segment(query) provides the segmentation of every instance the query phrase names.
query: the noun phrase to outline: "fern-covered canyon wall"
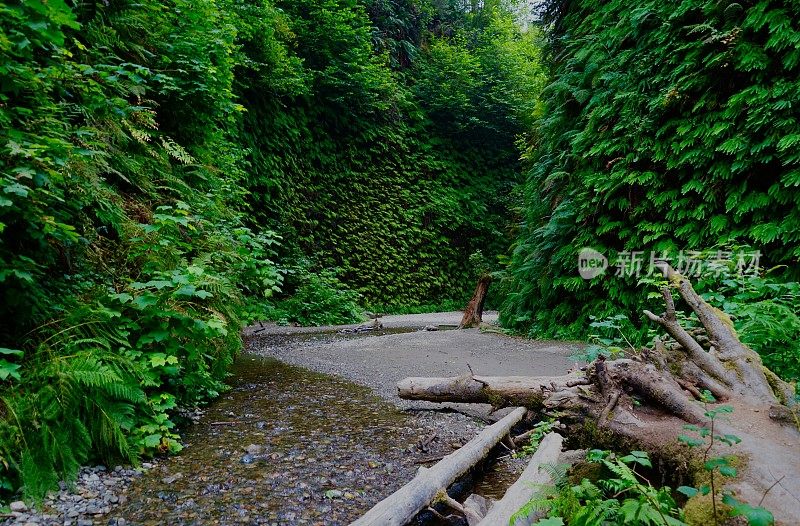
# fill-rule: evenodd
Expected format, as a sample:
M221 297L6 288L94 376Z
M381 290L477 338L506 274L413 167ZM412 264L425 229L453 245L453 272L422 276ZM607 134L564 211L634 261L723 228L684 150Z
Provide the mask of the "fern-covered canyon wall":
M641 309L660 307L643 302L637 276L615 276L613 264L621 252L642 251L646 270L650 253L675 255L709 249L735 252L738 246L761 251L760 267L771 271L767 278L746 282L725 272L698 285L705 292L716 291L715 304L736 315L737 328L751 323L744 335L762 334L761 343L781 354L784 366L769 365L786 372L785 364L796 360L798 324L797 265L800 251L800 114L796 103L800 90L800 29L797 2L644 2L558 1L543 3L548 30L547 62L551 69L551 82L544 91L542 118L536 123L527 155L531 167L525 184L525 216L510 268L512 292L501 313L506 326L537 336L583 337L592 332L591 319L620 315L629 320L629 332L648 330ZM578 252L586 246L605 254L612 266L605 274L584 281L578 273ZM735 308L738 301L759 303L758 310Z
M454 299L460 302L471 289L474 254L493 260L511 243L510 196L520 174L516 137L530 129L538 94L544 82L535 31L522 32L505 8L492 2L474 9L458 1L313 0L48 2L6 2L0 8L0 320L0 491L9 494L22 486L27 496L40 496L61 479L70 480L84 461L136 457L180 450L176 427L178 409L209 401L223 391L227 367L240 347L241 323L255 319L328 323L358 320L363 306L400 309Z
M490 259L505 251L509 243L509 195L520 171L515 139L529 128L536 96L544 80L532 34L521 34L509 15L490 10L471 13L416 2L300 2L278 3L282 9L279 17L291 31L277 36L290 60L275 56L262 67L281 68L286 74L278 76L267 68L257 78L281 80L285 87L263 86L256 82L243 89L242 103L247 109L243 127L250 153L249 181L253 216L277 227L290 247L315 258L315 267L334 268L342 281L362 294L367 304L391 307L463 298L473 284L469 255L481 249ZM250 53L260 45L247 41L242 47Z

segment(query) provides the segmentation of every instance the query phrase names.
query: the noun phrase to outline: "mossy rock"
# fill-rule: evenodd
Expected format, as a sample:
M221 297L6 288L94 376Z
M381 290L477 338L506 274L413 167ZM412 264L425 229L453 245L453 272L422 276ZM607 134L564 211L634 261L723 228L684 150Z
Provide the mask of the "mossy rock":
M688 500L684 508L684 521L690 526L707 526L717 524L721 526L731 524L729 514L731 508L721 502L718 497L716 504L716 522L714 519L714 509L710 494L704 495L698 494Z

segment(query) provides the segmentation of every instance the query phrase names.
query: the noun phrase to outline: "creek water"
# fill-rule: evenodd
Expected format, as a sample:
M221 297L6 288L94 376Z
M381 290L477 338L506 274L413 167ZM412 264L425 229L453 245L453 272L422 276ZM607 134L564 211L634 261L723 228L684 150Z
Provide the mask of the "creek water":
M432 432L425 423L376 396L371 390L349 382L270 359L245 353L232 366L231 390L206 409L199 423L183 431L186 448L180 455L160 461L129 487L126 502L113 512L113 517L124 517L129 524L156 525L244 524L291 525L346 525L413 477L419 466L413 461L426 455L417 450L420 437ZM504 490L490 491L500 481L485 477L479 482L493 498ZM502 480L504 470L496 473Z

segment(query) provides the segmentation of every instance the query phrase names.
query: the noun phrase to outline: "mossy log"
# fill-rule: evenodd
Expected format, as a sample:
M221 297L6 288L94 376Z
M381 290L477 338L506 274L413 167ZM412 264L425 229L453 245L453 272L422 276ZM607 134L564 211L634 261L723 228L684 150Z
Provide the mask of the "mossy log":
M800 524L800 435L793 387L764 367L758 354L741 342L726 315L708 304L694 290L691 283L667 265L661 267L670 285L662 290L666 305L665 313L657 315L646 310L645 315L663 327L671 338L620 359L608 360L602 357L578 372L556 377L487 377L474 375L450 378L408 378L397 384L400 398L441 402L484 402L494 406L523 405L531 409L558 411L560 420L575 430L587 428L587 422L594 423L591 427L651 450L674 450L686 424L707 425L706 407L698 399L706 389L718 399L709 405L724 402L734 407L732 418L715 422L715 433L736 435L743 441L734 447L718 445L714 454L738 455L746 460L737 478L726 486L743 500L754 505L762 504L773 512L778 520L786 524ZM672 291L676 290L697 316L703 326L708 349L678 323ZM687 462L700 450L685 450Z

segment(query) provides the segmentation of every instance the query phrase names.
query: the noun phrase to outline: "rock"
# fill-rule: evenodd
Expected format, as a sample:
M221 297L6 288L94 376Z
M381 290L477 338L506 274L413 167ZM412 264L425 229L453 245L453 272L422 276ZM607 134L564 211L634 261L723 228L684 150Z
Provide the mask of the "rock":
M179 472L172 475L162 478L162 482L169 485L174 483L174 482L183 478L183 474Z
M243 455L240 461L241 463L246 464L251 464L255 462L256 458L252 455L248 453L244 455Z
M26 512L28 509L27 505L22 501L15 501L10 503L9 507L12 512Z
M247 453L254 456L260 454L262 451L262 446L260 445L254 444L250 444L244 448Z
M94 521L86 519L81 519L77 521L77 526L92 526L94 525Z
M155 466L151 463L147 462L143 462L141 465L142 469L148 470L154 467Z
M425 332L426 331L438 331L439 329L439 327L435 325L428 325L424 327Z

